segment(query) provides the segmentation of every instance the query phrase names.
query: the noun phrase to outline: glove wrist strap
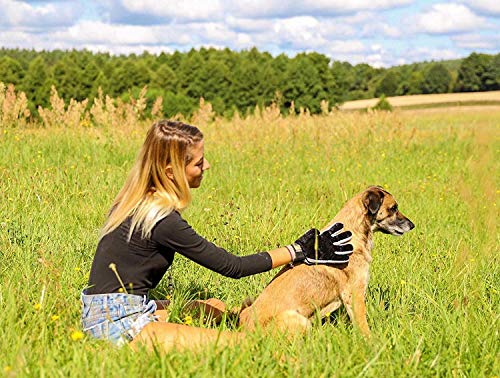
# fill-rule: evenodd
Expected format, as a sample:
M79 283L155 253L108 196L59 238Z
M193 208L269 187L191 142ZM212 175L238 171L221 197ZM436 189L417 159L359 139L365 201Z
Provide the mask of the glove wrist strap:
M306 256L301 247L298 243L294 243L286 246L290 254L292 263L300 262L304 261L304 260Z

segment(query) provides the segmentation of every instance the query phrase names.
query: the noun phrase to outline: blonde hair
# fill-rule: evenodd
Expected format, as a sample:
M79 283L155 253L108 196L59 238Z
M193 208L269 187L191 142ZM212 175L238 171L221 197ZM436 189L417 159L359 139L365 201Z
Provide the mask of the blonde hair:
M189 147L203 140L203 135L198 128L178 121L161 120L153 124L149 130L135 163L126 181L113 203L108 217L101 231L101 238L114 230L129 217L131 217L131 224L128 237L129 239L136 228L141 228L142 238L149 238L153 228L157 222L175 210L180 211L188 206L191 200L190 188L185 173L185 168L192 158L189 152ZM167 164L172 167L173 180L167 176Z

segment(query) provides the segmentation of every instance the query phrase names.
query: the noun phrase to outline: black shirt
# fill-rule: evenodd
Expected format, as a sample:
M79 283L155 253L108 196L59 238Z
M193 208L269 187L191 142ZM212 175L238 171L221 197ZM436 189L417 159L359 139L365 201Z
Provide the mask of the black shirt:
M147 295L149 290L157 285L173 261L175 252L179 253L201 265L225 276L233 278L238 278L270 270L272 266L271 256L266 252L241 257L232 254L208 241L196 233L188 223L183 219L179 213L174 211L154 225L150 239L141 238L141 230L135 230L130 240L127 240L130 227L130 217L117 228L102 238L98 244L89 277L89 287L85 294L99 294L119 292L121 285L116 275L109 266L114 263L117 271L129 294Z

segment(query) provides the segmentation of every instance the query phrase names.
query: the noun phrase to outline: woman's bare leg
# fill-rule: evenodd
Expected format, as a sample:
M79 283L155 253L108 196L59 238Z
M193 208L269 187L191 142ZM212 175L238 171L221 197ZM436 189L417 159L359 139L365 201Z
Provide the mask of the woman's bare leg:
M189 326L180 324L161 322L155 322L147 324L129 345L135 350L142 346L146 346L146 348L152 350L156 347L160 348L165 351L167 351L173 348L180 350L186 349L195 350L210 344L225 345L229 345L240 341L244 338L244 334L238 332L222 331Z

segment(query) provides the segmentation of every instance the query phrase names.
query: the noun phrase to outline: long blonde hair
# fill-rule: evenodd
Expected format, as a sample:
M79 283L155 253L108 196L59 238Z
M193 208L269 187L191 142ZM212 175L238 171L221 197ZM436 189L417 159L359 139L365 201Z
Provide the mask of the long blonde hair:
M129 239L136 228L141 228L142 238L149 238L152 230L157 222L175 210L180 211L188 206L191 200L190 188L185 173L185 167L191 161L192 157L189 153L189 147L203 140L203 135L198 128L178 121L161 120L153 124L149 130L135 163L126 181L113 203L108 217L101 231L101 238L114 230L129 217L131 217L131 224L128 237ZM173 180L167 176L167 164L172 167Z

